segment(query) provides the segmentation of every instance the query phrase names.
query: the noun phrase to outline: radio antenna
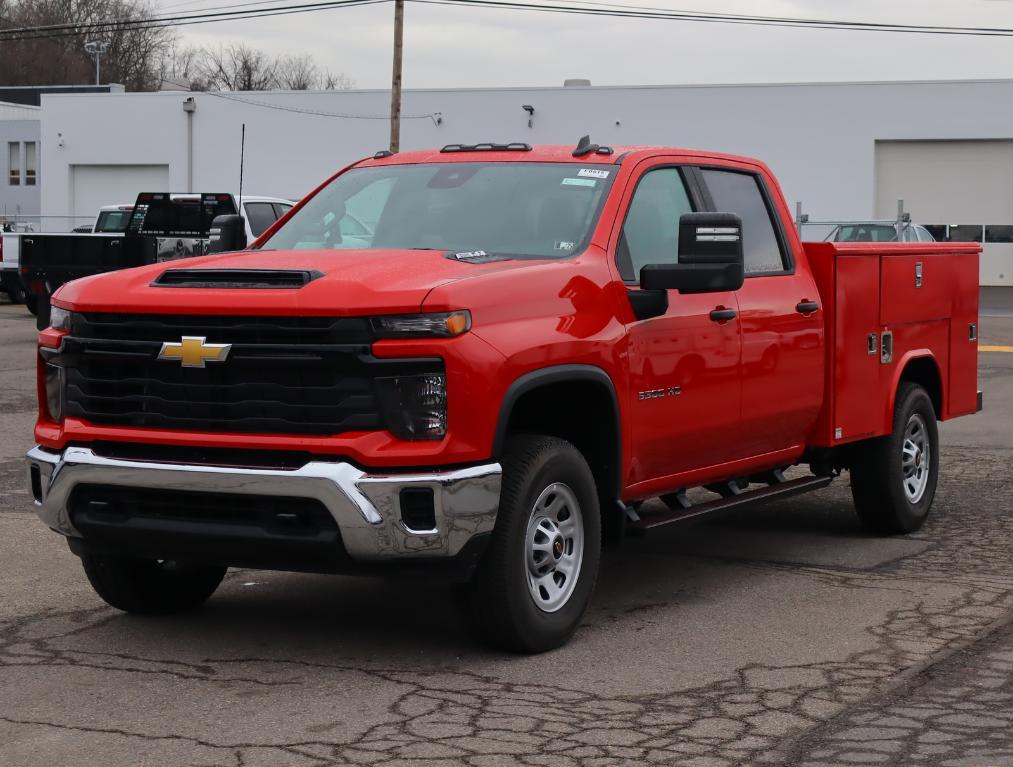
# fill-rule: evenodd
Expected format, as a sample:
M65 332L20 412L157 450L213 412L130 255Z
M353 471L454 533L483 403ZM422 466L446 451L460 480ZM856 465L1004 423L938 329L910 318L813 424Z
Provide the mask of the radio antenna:
M245 123L243 123L241 129L241 152L240 163L239 186L239 199L236 204L240 207L240 213L242 213L241 205L242 207L243 178L244 164L245 140Z

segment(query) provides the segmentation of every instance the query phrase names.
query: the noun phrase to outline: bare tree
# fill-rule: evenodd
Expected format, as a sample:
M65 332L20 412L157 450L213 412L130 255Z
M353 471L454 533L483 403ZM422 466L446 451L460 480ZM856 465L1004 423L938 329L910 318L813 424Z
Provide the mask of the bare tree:
M153 8L146 0L2 0L0 7L0 24L3 28L74 24L77 29L68 34L41 36L37 33L26 33L24 37L9 39L0 44L0 83L10 85L39 85L94 82L94 63L83 47L86 41L95 40L107 43L107 49L102 58L102 81L122 83L132 90L146 90L158 86L158 61L174 39L174 31L163 26L141 26L129 23L152 18ZM85 25L110 21L115 23L96 32Z
M247 91L267 90L276 86L278 63L266 53L241 43L235 43L215 49L204 48L201 59L201 74L211 90Z
M305 54L300 56L283 56L278 59L276 65L276 82L278 87L290 90L306 90L317 87L320 77L318 68L310 56Z
M85 42L95 40L108 44L101 61L102 81L121 83L129 90L159 90L166 81L193 90L255 91L282 88L295 90L351 88L351 80L344 75L320 68L307 54L276 57L243 43L222 44L215 48L202 48L181 44L172 28L131 23L151 19L154 12L151 0L0 0L0 29L73 24L77 28L69 34L47 35L36 32L0 41L0 85L88 84L94 81L94 61L84 48ZM103 22L101 32L87 25Z
M208 90L208 83L204 76L203 67L203 50L197 47L182 45L175 41L162 54L159 63L159 88L163 88L168 84L176 84L184 86L193 91L201 91Z
M325 69L318 86L322 89L327 90L348 90L354 87L354 81L346 75L342 73L335 73Z

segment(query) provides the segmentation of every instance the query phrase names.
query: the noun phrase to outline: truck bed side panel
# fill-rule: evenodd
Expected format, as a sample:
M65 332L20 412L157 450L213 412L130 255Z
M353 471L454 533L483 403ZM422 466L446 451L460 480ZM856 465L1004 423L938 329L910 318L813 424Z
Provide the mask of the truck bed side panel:
M886 434L891 430L894 401L899 381L912 361L939 374L940 416L944 419L975 412L977 401L977 342L971 339L978 319L978 254L981 246L960 244L851 244L810 243L805 245L823 299L828 338L827 378L831 386L810 444L828 447ZM884 341L890 345L891 354L882 357Z

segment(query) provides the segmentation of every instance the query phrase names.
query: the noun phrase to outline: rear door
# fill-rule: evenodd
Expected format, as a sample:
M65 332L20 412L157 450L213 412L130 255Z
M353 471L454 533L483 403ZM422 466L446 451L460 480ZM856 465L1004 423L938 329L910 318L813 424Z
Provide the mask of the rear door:
M633 322L628 329L632 440L631 482L636 483L725 462L736 440L740 407L740 341L734 292L684 295L667 290L668 308L662 315ZM649 263L671 263L677 260L679 217L700 208L701 202L690 172L661 157L645 162L625 195L622 226L614 240L616 268L630 291L639 291L640 268Z
M741 430L737 457L751 457L803 444L819 413L823 398L823 324L820 301L815 282L801 253L782 224L788 212L778 209L770 180L754 169L742 167L699 168L700 177L709 203L714 211L734 213L742 217L745 282L737 294L742 340L742 375Z

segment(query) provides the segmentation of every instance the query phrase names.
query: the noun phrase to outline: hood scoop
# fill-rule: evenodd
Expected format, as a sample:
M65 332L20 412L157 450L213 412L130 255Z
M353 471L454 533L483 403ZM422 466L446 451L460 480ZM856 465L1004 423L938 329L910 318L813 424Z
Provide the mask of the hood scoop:
M320 271L309 270L235 269L178 268L165 271L151 283L151 287L168 287L210 289L299 289L324 275Z

